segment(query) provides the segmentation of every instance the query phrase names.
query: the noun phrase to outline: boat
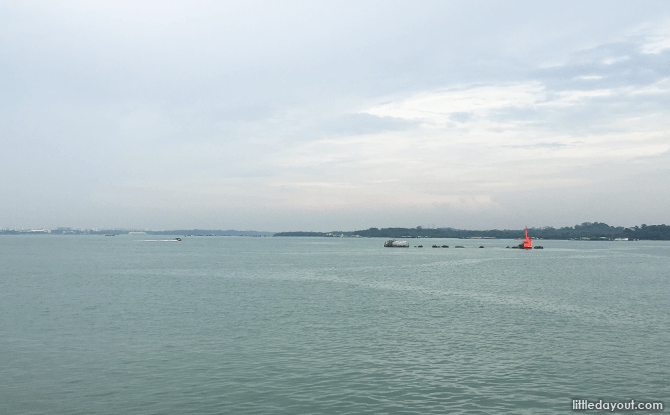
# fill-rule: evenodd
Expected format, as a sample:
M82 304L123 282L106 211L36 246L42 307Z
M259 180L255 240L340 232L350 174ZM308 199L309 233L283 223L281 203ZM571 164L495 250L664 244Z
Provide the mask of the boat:
M394 239L389 239L391 240L387 240L384 244L384 247L409 247L409 243L406 241L398 241Z
M115 236L115 234L111 233L107 233L109 234L105 234L105 236Z

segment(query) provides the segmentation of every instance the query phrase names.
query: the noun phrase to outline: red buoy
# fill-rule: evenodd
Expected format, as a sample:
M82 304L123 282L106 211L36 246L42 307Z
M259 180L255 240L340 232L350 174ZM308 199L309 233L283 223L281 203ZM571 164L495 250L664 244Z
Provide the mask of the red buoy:
M525 240L523 241L523 245L524 249L532 249L532 241L528 236L528 231L526 226L525 231Z

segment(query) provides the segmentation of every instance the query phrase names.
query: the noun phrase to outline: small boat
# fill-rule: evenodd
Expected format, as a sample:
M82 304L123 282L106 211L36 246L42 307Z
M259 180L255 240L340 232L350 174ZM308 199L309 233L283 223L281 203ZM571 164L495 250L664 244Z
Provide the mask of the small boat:
M115 234L109 233L107 234L104 235L106 236L115 236Z
M173 239L176 241L181 241L181 238L177 238L179 237Z
M447 245L442 245L442 248L449 248L449 246Z

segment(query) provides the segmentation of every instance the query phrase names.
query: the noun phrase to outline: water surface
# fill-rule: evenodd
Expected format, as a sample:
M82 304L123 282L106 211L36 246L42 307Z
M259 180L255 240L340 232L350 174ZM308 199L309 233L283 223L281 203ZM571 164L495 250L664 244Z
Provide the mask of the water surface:
M383 248L383 239L311 238L183 237L181 242L153 241L152 235L82 236L0 236L0 414L349 414L374 413L413 414L472 413L547 414L569 411L572 398L670 402L670 299L670 242L607 242L541 241L546 249L529 251L504 249L518 240L410 240L410 245L424 244L424 248ZM433 243L450 245L450 249L430 249Z

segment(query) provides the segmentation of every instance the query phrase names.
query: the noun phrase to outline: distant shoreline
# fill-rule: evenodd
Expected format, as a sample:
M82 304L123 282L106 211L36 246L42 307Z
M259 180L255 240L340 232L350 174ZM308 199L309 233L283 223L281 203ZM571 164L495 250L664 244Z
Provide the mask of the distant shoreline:
M603 241L612 240L626 241L645 240L670 240L670 226L664 224L660 225L644 225L627 228L610 226L604 223L593 222L586 222L573 227L553 228L554 227L529 228L529 236L534 239L565 240L599 240ZM450 228L441 228L425 229L421 227L415 228L373 228L350 232L280 232L272 235L276 237L373 237L396 238L447 238L470 239L518 239L524 237L524 229L514 230L469 230Z
M365 230L349 231L316 232L306 231L278 232L223 230L201 230L197 229L183 230L164 230L160 231L129 229L75 229L69 228L18 230L14 229L6 229L0 230L0 235L37 235L41 234L74 235L117 235L140 232L150 235L218 236L281 237L343 237L366 238L370 237L391 238L448 238L471 239L517 239L522 238L524 233L523 229L515 230L470 230L450 228L417 228L370 228ZM566 240L592 240L599 241L615 240L624 241L647 240L670 240L670 226L664 224L658 225L643 225L627 228L610 226L604 223L594 222L586 222L572 227L555 228L551 227L529 228L529 234L533 239Z
M254 237L269 236L273 236L275 232L253 231L221 230L200 230L196 229L184 230L163 230L159 231L151 230L127 229L82 229L60 228L54 229L34 229L26 230L6 229L0 230L0 235L42 235L46 234L55 235L120 235L135 234L158 235L177 235L200 236L250 236Z

